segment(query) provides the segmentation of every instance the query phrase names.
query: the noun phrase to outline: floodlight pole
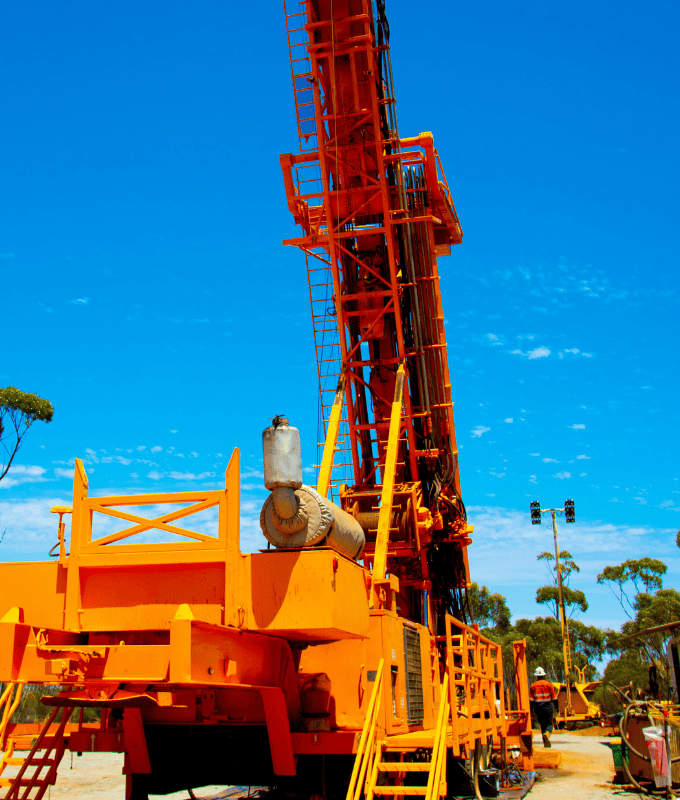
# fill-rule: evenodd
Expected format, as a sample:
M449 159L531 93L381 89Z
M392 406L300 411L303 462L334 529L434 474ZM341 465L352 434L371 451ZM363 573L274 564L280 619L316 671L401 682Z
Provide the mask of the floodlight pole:
M558 511L562 511L564 509L544 509L551 514L554 539L559 602L559 610L562 636L565 677L566 700L565 713L565 717L572 715L573 711L571 704L570 681L569 677L571 670L571 651L569 637L568 621L566 617L563 590L562 573L556 520Z

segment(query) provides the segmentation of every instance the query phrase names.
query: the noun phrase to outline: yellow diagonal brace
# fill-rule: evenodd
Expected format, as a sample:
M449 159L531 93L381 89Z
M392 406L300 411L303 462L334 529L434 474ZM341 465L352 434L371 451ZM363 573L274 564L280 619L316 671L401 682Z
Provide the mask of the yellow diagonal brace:
M383 474L383 482L375 548L373 571L373 582L385 580L386 571L390 521L394 489L395 476L402 409L402 400L405 375L404 364L397 369L394 397L391 412L385 463Z
M322 461L320 469L317 487L317 492L327 498L330 485L338 433L343 406L345 386L345 376L343 372L339 378L336 392L329 420Z

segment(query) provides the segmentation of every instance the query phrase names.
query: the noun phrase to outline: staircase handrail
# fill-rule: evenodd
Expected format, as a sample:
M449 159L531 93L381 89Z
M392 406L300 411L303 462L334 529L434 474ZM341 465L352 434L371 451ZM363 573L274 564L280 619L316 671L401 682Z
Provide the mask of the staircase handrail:
M425 796L425 800L435 800L439 797L442 778L442 772L445 768L446 754L446 738L450 712L450 704L448 698L448 690L449 676L447 671L444 676L444 680L441 688L440 699L440 704L434 737L431 764Z
M380 659L371 696L369 702L350 781L345 800L359 800L368 766L374 750L375 740L382 687L382 682L384 666L384 659Z
M0 707L3 709L2 718L0 722L0 747L4 750L6 746L6 734L9 723L21 700L24 683L9 682L0 699ZM16 688L16 691L12 697L12 694Z

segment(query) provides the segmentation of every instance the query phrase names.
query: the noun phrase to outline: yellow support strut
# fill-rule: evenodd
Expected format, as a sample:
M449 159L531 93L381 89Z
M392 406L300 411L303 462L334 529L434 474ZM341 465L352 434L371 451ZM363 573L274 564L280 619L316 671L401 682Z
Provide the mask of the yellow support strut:
M339 379L329 421L317 486L317 492L326 498L329 491L339 429L343 406L345 387L345 376L343 372Z
M391 411L388 440L383 478L383 483L376 538L373 571L373 584L384 581L386 574L390 522L394 490L395 476L401 423L403 390L405 377L405 370L403 364L398 367L396 378L394 398Z

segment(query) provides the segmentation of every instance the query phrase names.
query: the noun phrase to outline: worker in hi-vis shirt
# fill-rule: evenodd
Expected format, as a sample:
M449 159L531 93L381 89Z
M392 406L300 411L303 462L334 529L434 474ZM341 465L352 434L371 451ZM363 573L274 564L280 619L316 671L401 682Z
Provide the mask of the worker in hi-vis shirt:
M544 747L551 748L550 735L553 729L553 719L554 709L557 704L557 694L554 687L545 677L546 672L539 666L534 673L535 680L529 690L531 708L535 715L540 726Z

